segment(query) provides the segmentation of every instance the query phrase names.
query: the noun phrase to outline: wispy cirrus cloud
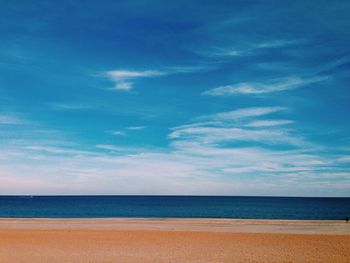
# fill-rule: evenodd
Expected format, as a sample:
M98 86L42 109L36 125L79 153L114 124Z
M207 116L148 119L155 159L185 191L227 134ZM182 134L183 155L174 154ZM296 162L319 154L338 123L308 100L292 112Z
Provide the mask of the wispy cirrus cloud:
M339 161L339 162L350 163L350 155L346 155L348 156L343 156L337 160Z
M178 74L195 73L209 71L215 68L215 66L211 64L205 63L207 64L196 65L178 66L171 66L165 67L163 71L161 71L165 74Z
M117 136L126 136L126 132L121 130L117 130L115 131L106 131L106 133Z
M195 122L187 124L179 125L171 129L174 130L202 127L207 127L226 126L235 122L239 122L245 119L257 117L271 114L286 110L285 107L274 106L276 107L251 107L238 109L230 111L207 115L201 116L197 118Z
M145 150L140 147L127 147L119 146L108 144L97 144L95 147L98 149L106 150L111 152L126 153L136 153L142 150Z
M74 149L67 147L61 147L49 145L27 145L22 147L24 148L24 149L36 154L42 154L43 157L47 154L60 155L68 156L87 155L94 155L94 153L87 151L80 150Z
M245 125L245 126L250 127L263 127L280 126L294 123L294 121L288 120L255 120L257 121L253 121Z
M114 135L117 136L124 136L128 135L128 132L131 131L140 131L145 129L147 127L145 126L130 126L128 127L123 128L125 129L117 130L110 130L104 131L108 134Z
M79 110L90 109L95 108L91 105L90 105L79 103L74 103L64 102L62 103L48 103L46 104L52 108L52 109L57 110Z
M111 89L123 91L128 91L132 89L133 87L133 80L139 79L142 78L147 78L158 77L163 75L167 73L161 71L155 70L136 71L124 70L112 70L104 73L105 76L115 83L115 86Z
M285 110L286 110L286 108L277 106L273 107L253 107L237 109L232 111L216 113L217 114L208 115L200 117L200 119L224 120L236 120L244 118L261 116L270 114Z
M136 130L142 130L146 128L146 126L130 126L125 129L130 130L138 131Z
M303 39L288 39L290 40L284 39L275 39L277 40L272 40L264 42L254 45L255 48L275 48L291 46L305 42L305 40Z
M121 70L111 70L113 71L108 71L106 74L111 78L114 80L118 81L121 80L137 78L144 77L151 77L160 76L164 74L164 73L161 72L156 70L135 71Z
M160 70L146 70L142 71L126 70L113 70L107 71L101 74L98 74L98 76L103 76L114 82L114 86L111 90L128 91L133 89L134 80L135 81L139 79L150 78L154 78L172 74L186 74L199 72L206 71L213 69L215 67L212 65L187 65L185 66L165 66Z
M168 136L173 139L179 138L184 139L186 138L195 139L201 142L208 143L233 142L247 142L251 143L276 144L296 145L297 146L305 144L302 139L295 136L290 135L287 131L274 129L275 130L254 130L239 128L231 127L233 128L215 127L198 127L196 128L188 128L174 131Z
M173 131L169 134L169 138L174 139L189 140L198 141L211 144L226 142L235 142L242 141L252 143L275 144L282 144L298 146L305 144L304 140L298 136L291 134L289 130L276 127L292 123L288 120L258 120L257 118L279 112L286 109L284 107L257 107L237 109L232 111L203 116L197 119L200 121L194 123L173 128ZM207 120L204 122L201 120Z
M268 41L255 43L258 41L253 39L252 43L245 43L247 42L237 43L237 42L231 45L225 44L225 46L215 46L208 49L200 50L195 53L208 57L217 58L230 58L244 56L252 56L256 54L259 50L285 48L294 46L294 45L306 42L305 40L301 39L273 39Z
M218 47L211 47L213 48L201 50L196 52L197 53L200 55L211 58L227 58L243 56L249 55L247 50L243 50L236 48L230 47L232 48Z
M247 82L243 82L236 84L232 85L220 86L216 88L203 92L202 95L217 96L247 95L257 95L296 89L305 86L327 80L329 77L322 76L320 77L305 78L295 77L291 77L273 80L266 83L253 82L251 83Z
M15 125L28 124L28 121L26 121L20 118L13 114L0 114L0 126L1 124L6 125Z

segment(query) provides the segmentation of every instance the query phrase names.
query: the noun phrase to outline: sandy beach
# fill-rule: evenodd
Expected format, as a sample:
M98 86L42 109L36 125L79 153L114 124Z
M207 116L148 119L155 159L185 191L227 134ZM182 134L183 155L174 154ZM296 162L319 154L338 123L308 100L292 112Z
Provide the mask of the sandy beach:
M350 223L337 221L242 220L220 219L0 219L0 262L5 263L24 262L123 262L176 262L180 263L189 262L350 262Z

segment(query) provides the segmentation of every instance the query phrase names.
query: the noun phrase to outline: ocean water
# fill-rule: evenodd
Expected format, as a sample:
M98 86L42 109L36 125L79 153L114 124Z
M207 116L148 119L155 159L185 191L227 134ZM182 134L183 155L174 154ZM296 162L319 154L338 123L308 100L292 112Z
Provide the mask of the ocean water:
M120 217L169 218L231 218L254 219L293 219L328 220L341 220L350 215L350 198L314 198L292 197L233 197L211 196L0 196L0 217L10 217L29 218L33 217L42 218L99 218Z

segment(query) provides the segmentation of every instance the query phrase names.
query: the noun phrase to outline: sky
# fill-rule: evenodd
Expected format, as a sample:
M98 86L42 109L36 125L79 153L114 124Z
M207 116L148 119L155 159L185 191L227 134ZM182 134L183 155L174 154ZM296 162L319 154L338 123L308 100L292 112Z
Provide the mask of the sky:
M253 1L247 0L223 1L166 1L52 0L48 1L0 0L0 194L23 195L99 194L176 195L349 196L350 194L350 1L343 1Z

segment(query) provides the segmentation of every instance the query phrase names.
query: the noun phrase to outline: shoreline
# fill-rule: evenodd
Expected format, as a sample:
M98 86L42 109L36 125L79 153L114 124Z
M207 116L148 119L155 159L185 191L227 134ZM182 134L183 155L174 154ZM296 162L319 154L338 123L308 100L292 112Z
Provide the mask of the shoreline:
M340 220L305 220L255 219L224 219L202 218L0 218L0 229L90 229L101 230L105 229L122 230L155 230L178 231L217 232L240 233L273 233L296 234L318 234L341 235L350 235L350 224Z

